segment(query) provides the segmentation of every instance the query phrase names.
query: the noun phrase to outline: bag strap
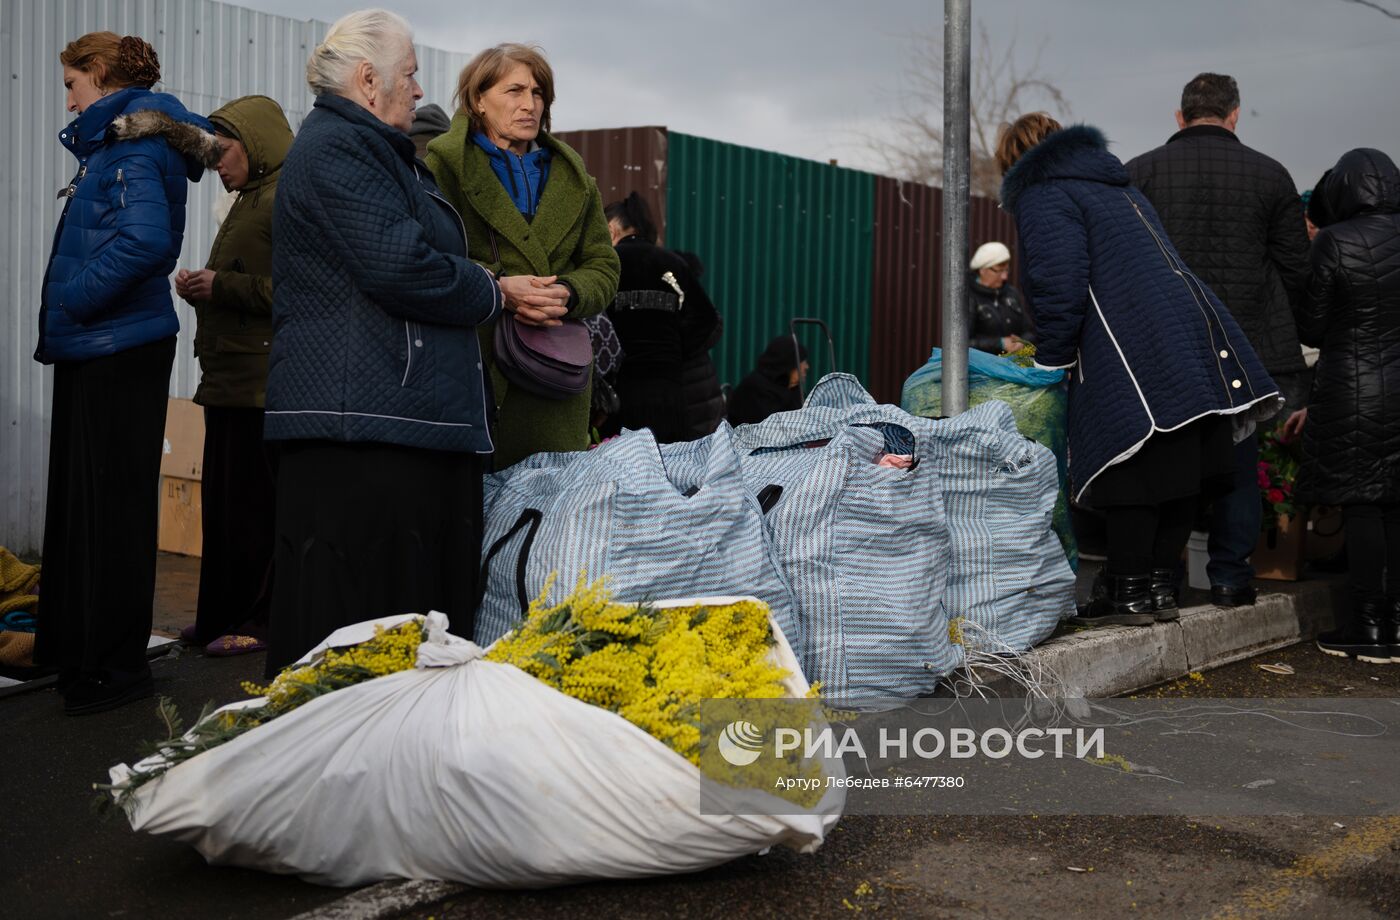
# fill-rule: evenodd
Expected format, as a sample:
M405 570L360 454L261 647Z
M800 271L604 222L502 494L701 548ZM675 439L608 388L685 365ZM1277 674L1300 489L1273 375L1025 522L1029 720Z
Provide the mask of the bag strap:
M492 559L524 528L528 526L529 530L522 542L517 558L515 578L517 595L521 616L525 615L529 608L530 599L527 592L526 581L526 568L530 552L543 518L542 512L532 508L526 508L511 528L502 536L494 542L483 558L480 573L476 605L478 609L484 601L489 582L489 570Z
M500 256L499 248L496 235L493 228L487 223L487 227L493 263L496 267L496 273L498 278L503 268Z

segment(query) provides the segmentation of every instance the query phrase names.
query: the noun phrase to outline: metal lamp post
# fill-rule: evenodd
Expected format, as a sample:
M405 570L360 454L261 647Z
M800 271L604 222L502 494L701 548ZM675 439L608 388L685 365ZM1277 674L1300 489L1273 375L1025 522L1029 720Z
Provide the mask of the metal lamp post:
M943 415L951 417L967 410L968 403L968 279L965 269L968 247L970 179L969 129L970 79L970 0L944 0L945 22L944 46L943 225L942 404Z

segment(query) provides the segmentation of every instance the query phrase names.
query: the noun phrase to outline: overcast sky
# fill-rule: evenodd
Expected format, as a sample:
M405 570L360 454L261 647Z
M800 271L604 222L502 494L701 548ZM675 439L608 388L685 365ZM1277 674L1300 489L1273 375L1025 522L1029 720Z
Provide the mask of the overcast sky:
M867 148L887 138L890 120L906 105L914 37L943 31L940 0L619 0L456 3L442 0L397 0L389 6L409 18L421 43L468 54L501 41L537 42L544 47L556 71L557 97L553 114L555 130L657 124L675 130L879 171L879 158ZM1041 72L1063 88L1076 119L1100 126L1124 160L1163 142L1172 132L1181 86L1198 71L1209 70L1235 75L1243 98L1241 140L1283 161L1301 187L1307 187L1349 147L1374 146L1400 158L1400 20L1348 0L972 0L974 19L986 23L996 43L1015 35L1028 56L1045 39ZM300 0L295 14L327 21L367 4L343 0ZM241 5L286 15L286 2L235 0ZM1400 0L1368 0L1399 15Z

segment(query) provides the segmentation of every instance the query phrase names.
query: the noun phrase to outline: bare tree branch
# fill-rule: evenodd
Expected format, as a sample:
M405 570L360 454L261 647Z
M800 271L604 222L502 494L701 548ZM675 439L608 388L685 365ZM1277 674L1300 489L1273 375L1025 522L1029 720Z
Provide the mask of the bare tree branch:
M1002 48L996 48L985 25L979 22L973 51L970 96L971 187L974 194L995 197L1001 180L993 156L1000 126L1035 108L1050 108L1068 116L1070 105L1060 88L1041 72L1041 59L1049 38L1042 39L1031 54L1019 54L1014 32ZM870 143L871 150L884 161L887 169L900 178L931 184L942 184L943 148L944 59L941 36L926 34L914 37L901 113L894 119L892 140Z

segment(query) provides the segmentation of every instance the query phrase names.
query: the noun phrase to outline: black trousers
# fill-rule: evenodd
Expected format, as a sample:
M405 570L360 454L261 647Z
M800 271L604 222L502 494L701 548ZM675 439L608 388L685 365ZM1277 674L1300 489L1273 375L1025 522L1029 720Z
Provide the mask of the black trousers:
M416 449L386 444L301 441L278 444L274 570L267 672L269 677L307 652L339 627L379 617L436 610L448 614L454 635L473 636L482 534L482 460L474 454Z
M202 490L203 555L201 561L196 627L197 640L206 643L228 633L265 635L270 601L274 536L275 476L271 450L263 438L264 409L252 407L204 407L205 427Z
M1106 508L1108 548L1106 566L1109 573L1116 575L1147 575L1151 569L1176 569L1190 534L1197 507L1197 497L1192 495L1151 505L1117 505Z
M1351 582L1355 593L1361 596L1377 596L1384 593L1400 599L1400 503L1352 505L1342 506L1346 527L1347 549Z
M65 677L129 678L147 672L146 652L152 625L159 516L159 477L169 381L177 340L172 337L109 356L55 365L42 578L35 652L36 663L58 667Z

